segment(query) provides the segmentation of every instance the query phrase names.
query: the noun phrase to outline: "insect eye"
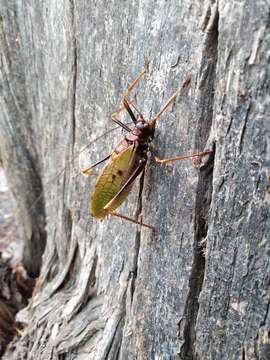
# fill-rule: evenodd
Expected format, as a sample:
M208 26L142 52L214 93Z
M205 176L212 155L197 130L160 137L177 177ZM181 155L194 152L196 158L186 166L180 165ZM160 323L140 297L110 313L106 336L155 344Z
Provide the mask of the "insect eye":
M136 124L136 128L139 128L137 129L142 130L143 129L145 125L142 123L140 122Z

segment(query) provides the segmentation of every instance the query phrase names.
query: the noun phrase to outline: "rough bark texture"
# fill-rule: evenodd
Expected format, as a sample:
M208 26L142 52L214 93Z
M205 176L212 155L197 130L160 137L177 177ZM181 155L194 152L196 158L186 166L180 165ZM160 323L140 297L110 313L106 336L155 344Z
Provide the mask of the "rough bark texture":
M20 20L24 22L24 15L19 13L19 8L14 0L6 3L0 2L0 42L1 59L0 88L1 92L0 141L0 157L3 163L13 197L20 233L20 237L24 239L23 261L30 275L34 277L39 274L41 259L45 244L45 226L42 196L39 201L35 202L42 189L41 170L38 158L41 154L36 146L39 142L39 135L38 127L41 122L37 122L35 97L36 91L34 87L38 85L34 80L38 75L37 70L34 65L35 59L31 57L29 43L20 25ZM37 72L33 78L32 72ZM32 61L33 68L29 67ZM32 207L31 212L26 210Z
M0 358L6 349L7 344L13 339L19 329L18 325L15 320L16 313L27 305L27 301L32 293L34 283L32 279L27 278L26 272L21 266L17 266L15 269L10 266L7 260L3 259L1 252L0 255Z
M270 37L269 26L269 1L184 0L180 1L57 1L13 0L2 6L1 18L2 46L1 76L4 80L1 121L1 152L13 193L21 192L16 204L25 210L29 205L29 189L44 190L44 200L38 209L41 219L31 233L36 242L42 232L43 203L46 209L47 241L39 280L31 305L17 316L26 326L25 334L16 342L14 352L6 355L8 359L120 359L270 359L269 328L270 324L269 305L269 117L270 107L269 84ZM151 60L149 73L135 92L138 106L148 118L152 116L190 73L193 79L190 88L159 121L155 144L161 157L212 148L215 154L197 170L189 161L174 163L171 173L150 161L145 176L120 210L124 215L142 214L145 221L157 226L158 238L152 242L149 230L111 218L101 223L89 217L88 203L92 180L78 176L79 160L72 157L93 139L111 127L110 114L115 110L128 83L141 70L145 57ZM94 143L79 159L84 164L95 161L108 154L122 134L119 130ZM55 181L49 181L66 165L63 175Z

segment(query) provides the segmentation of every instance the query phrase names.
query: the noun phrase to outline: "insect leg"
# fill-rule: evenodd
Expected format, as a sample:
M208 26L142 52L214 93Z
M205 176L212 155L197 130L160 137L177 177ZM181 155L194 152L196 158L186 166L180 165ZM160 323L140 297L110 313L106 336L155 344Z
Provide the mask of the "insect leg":
M149 61L147 60L146 59L144 66L144 67L137 77L136 77L128 87L126 91L124 92L123 97L127 97L132 90L139 82L144 75L148 70L149 65Z
M139 74L132 82L128 87L126 91L123 94L123 96L124 98L128 96L129 94L133 89L139 82L144 75L148 70L149 62L147 59L146 61L143 69ZM113 117L114 115L116 116L121 112L124 110L124 106L120 106L112 115Z
M153 236L156 237L156 229L155 227L137 220L131 218L118 213L114 211L111 211L109 214L131 222L148 228L152 230Z
M92 169L101 163L105 161L110 158L111 154L107 156L101 160L85 168L81 168L80 170L82 174L87 175L85 176L93 175L91 171Z
M156 122L156 121L167 108L175 99L178 96L182 95L184 91L185 91L189 84L191 80L191 78L189 75L186 79L178 89L166 102L159 111L151 120L151 121Z
M202 157L210 154L214 152L210 150L207 151L205 151L192 154L188 155L184 155L172 157L164 159L161 159L157 156L155 156L155 161L158 163L167 163L172 162L178 160L182 160L191 158L196 157Z

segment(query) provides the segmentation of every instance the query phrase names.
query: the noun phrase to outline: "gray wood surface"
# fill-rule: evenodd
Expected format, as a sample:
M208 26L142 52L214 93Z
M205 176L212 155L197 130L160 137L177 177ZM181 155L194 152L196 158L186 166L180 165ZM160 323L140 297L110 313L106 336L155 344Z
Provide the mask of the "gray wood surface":
M45 246L45 227L43 196L33 207L31 214L27 211L33 204L35 200L40 193L42 188L41 170L38 159L40 155L36 146L39 142L35 130L37 125L35 107L31 93L30 84L34 84L33 80L27 79L27 64L24 60L27 54L23 51L22 40L19 23L19 15L15 0L5 4L1 1L0 8L0 34L1 38L0 48L1 56L0 89L1 112L0 119L0 157L4 166L10 189L13 195L16 214L20 232L19 236L24 239L25 244L23 254L24 264L31 276L37 276L40 268L41 257ZM26 52L28 47L24 44Z
M18 314L18 320L26 323L25 334L12 345L16 348L5 356L9 359L148 359L270 359L269 328L269 116L270 111L269 74L270 44L269 21L270 4L267 0L217 1L152 1L60 1L13 0L1 5L1 79L4 79L1 100L1 155L17 205L22 207L27 218L29 203L29 188L38 190L31 193L34 199L42 186L44 193L42 204L37 210L39 214L38 229L43 232L42 218L45 212L47 240L40 276L33 299L29 307ZM192 78L191 86L160 119L154 143L161 157L189 153L207 148L215 153L195 168L190 161L175 162L169 170L150 161L143 181L139 181L128 200L119 210L130 217L140 213L145 221L157 227L158 237L154 242L149 231L112 217L101 222L88 216L89 193L95 179L86 179L79 174L79 165L92 163L108 154L123 135L120 129L95 142L79 158L72 158L93 139L112 127L110 115L117 107L128 84L142 68L146 57L150 60L149 72L134 93L138 106L147 118L152 117L189 74ZM62 176L50 182L65 167ZM25 235L27 250L33 250Z

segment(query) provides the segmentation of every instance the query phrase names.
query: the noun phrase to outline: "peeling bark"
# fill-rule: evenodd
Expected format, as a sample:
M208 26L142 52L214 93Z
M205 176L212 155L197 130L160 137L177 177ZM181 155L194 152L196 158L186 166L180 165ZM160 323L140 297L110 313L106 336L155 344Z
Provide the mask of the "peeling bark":
M124 2L62 1L14 1L2 6L2 58L1 74L4 85L1 120L1 153L13 193L18 194L17 207L29 209L29 200L34 200L43 188L41 205L35 210L39 215L38 229L31 223L36 217L24 213L31 221L29 226L35 239L45 234L44 217L45 212L47 240L40 275L30 307L19 312L17 320L26 324L26 332L12 344L13 353L6 353L6 359L147 359L267 359L270 351L269 336L269 128L269 2L261 0L254 2L247 0L227 2L222 0L153 2L149 0ZM113 218L100 222L89 217L89 192L94 182L77 175L80 166L95 162L111 152L115 144L123 136L119 130L109 133L76 157L82 148L111 127L110 115L117 107L128 84L142 68L146 57L150 60L150 70L132 96L147 119L153 116L188 75L192 78L190 89L175 101L158 122L158 128L154 144L161 158L208 149L213 149L213 155L192 165L191 161L175 162L169 169L150 160L145 173L121 208L121 213L137 218L157 227L158 239L151 241L151 231ZM13 136L9 136L7 124L13 124ZM22 233L26 227L25 222L20 221ZM23 167L28 175L19 175ZM29 186L33 197L28 200ZM4 42L10 36L14 42ZM18 108L16 98L22 99ZM34 251L30 241L29 250Z

